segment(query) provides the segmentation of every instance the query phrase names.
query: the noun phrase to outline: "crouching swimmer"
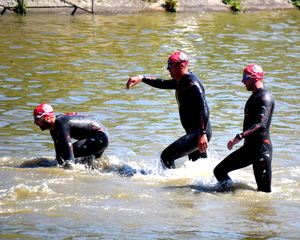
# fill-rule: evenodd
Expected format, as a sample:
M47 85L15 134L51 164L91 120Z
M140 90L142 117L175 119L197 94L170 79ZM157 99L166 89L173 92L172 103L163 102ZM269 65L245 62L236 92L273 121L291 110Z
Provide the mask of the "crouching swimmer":
M39 126L42 131L49 129L52 139L53 139L56 153L56 159L60 165L61 165L65 168L71 168L71 163L78 163L85 164L91 167L95 158L99 158L102 156L109 143L109 134L102 124L97 120L92 117L75 113L71 113L61 114L56 116L51 105L47 103L43 103L34 109L33 115L35 124ZM76 142L72 143L71 139L76 139Z

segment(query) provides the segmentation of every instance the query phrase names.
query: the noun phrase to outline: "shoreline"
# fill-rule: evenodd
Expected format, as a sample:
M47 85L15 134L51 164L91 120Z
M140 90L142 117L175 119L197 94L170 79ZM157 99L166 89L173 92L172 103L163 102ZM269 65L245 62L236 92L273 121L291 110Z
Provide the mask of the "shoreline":
M34 13L46 13L69 14L73 12L75 5L77 8L75 14L87 14L91 13L103 15L108 14L126 14L152 12L158 12L165 11L161 6L166 0L159 0L155 3L150 3L145 1L139 0L94 0L94 5L92 5L92 0L23 0L26 2L27 10L27 14ZM223 0L177 0L177 13L184 12L202 13L209 12L230 12L229 7L221 2ZM244 11L267 11L290 10L296 9L289 0L243 0L242 4L244 8ZM0 0L0 11L3 11L6 7L5 14L14 13L8 9L17 5L17 0Z

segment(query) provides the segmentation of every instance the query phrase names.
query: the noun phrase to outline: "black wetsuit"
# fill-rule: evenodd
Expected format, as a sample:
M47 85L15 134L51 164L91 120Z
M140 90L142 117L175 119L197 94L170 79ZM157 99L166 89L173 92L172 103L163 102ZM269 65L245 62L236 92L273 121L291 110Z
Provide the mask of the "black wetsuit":
M204 88L200 80L190 71L182 77L180 81L173 79L166 80L158 78L145 77L141 80L147 84L157 88L166 89L175 89L175 94L179 109L179 113L182 125L186 132L186 134L167 147L161 154L161 162L168 168L175 168L174 161L179 158L188 155L190 160L196 161L198 158L207 158L207 152L200 153L198 146L199 135L206 134L209 142L212 136L212 132L209 120L209 108L206 101Z
M223 181L230 180L228 172L248 166L253 164L253 168L255 177L259 191L271 192L271 180L272 174L271 170L272 150L272 145L269 130L275 104L272 94L265 88L260 88L253 93L246 103L244 114L245 114L242 137L245 138L244 145L236 151L232 153L216 166L214 173L218 181Z
M69 114L64 114L56 116L55 126L55 130L51 130L50 133L53 139L55 147L57 161L62 164L66 161L75 161L75 158L91 156L95 158L100 158L107 147L109 141L109 137L108 133L101 123L97 120L89 116L85 115L80 115L76 113L71 113ZM71 138L78 140L77 142L72 143Z

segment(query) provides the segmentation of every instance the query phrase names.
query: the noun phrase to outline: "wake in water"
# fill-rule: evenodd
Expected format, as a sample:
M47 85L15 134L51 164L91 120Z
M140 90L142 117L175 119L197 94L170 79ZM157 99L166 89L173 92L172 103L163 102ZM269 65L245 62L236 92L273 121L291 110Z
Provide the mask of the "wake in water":
M108 156L108 164L110 167L111 172L118 173L120 176L147 179L157 182L161 182L172 186L164 188L168 189L183 188L188 188L193 191L200 192L214 193L223 192L233 192L240 189L253 191L257 190L244 182L232 181L218 183L213 174L213 170L220 160L212 156L206 159L200 159L194 162L183 158L176 161L176 169L165 169L161 166L159 155L153 160L148 161L139 159L138 160L134 153L132 157L122 160L127 162L124 164L121 159L115 156ZM240 176L242 173L237 171L234 175L239 174L239 179L244 179Z
M53 160L43 157L39 158L36 158L29 160L24 161L19 167L22 168L28 168L45 167L54 167L58 166L58 162L55 159Z
M218 164L219 160L213 156L206 159L200 159L194 162L188 160L180 159L176 161L177 167L176 169L163 169L158 156L154 159L142 160L133 153L131 152L126 158L114 156L116 155L107 156L103 159L94 161L92 165L82 164L72 164L72 169L75 171L80 171L90 169L106 174L108 173L116 176L121 177L147 178L152 181L161 181L172 186L165 188L189 188L194 191L211 193L216 192L231 192L240 189L255 191L254 188L245 183L232 181L221 184L217 182L213 174L214 167ZM62 168L55 159L51 159L44 157L40 157L25 161L21 163L20 168L32 168L43 167L52 168L57 167ZM238 178L241 179L240 175Z

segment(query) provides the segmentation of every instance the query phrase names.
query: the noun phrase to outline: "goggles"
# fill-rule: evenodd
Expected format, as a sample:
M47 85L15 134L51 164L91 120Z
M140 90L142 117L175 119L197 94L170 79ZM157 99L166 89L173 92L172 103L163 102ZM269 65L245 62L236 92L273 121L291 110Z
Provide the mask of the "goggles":
M172 63L168 63L168 67L169 69L174 68L177 64L185 62L188 62L186 61L180 61L182 62Z
M261 78L264 78L258 75L265 73L263 72L254 72L247 70L248 74L243 75L243 81L246 81L250 79L251 78L259 78L263 79Z
M36 121L41 119L43 116L47 114L48 113L43 113L42 115L34 116L34 120Z
M253 73L250 75L246 74L245 76L244 74L242 80L245 81L249 80L251 78L261 78L261 79L264 77L259 76L255 73Z
M241 80L245 81L249 80L251 77L251 75L243 75L243 79Z

